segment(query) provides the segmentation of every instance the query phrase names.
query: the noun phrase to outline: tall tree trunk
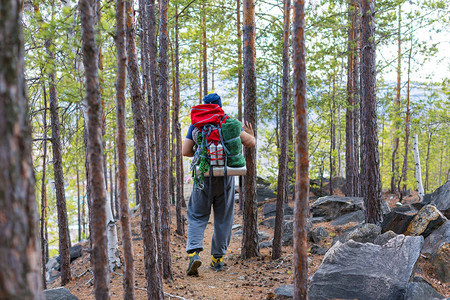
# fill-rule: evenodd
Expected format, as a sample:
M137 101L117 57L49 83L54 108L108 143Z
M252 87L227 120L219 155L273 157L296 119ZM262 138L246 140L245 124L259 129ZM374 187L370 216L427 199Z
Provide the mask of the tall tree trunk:
M183 165L183 161L181 153L181 147L182 143L181 136L181 130L179 120L180 96L179 71L179 41L178 4L175 4L175 96L174 94L175 101L175 105L173 114L175 126L175 132L176 140L175 144L176 148L176 178L177 186L176 211L177 227L176 231L180 236L184 236L185 232L184 223L184 217L182 213L182 207L184 200L184 176L182 167Z
M203 60L203 94L205 97L208 93L208 85L207 66L207 46L206 25L206 15L205 4L206 0L202 0L202 40Z
M61 148L59 115L58 112L58 104L56 96L55 73L51 72L49 76L50 104L52 135L52 146L54 170L56 196L57 200L58 227L59 231L59 249L61 260L61 284L64 285L70 281L71 276L70 267L69 234L64 184ZM50 50L51 46L51 41L47 41L46 46L49 58L54 64L54 53Z
M152 188L149 161L148 132L147 121L149 117L149 110L145 101L140 82L139 70L136 51L134 25L134 13L132 1L126 1L126 35L128 58L128 74L130 82L131 92L131 101L133 114L137 161L139 185L140 200L142 221L141 226L144 244L144 257L145 271L147 282L147 293L148 299L163 299L163 289L159 266L159 257L157 241L155 229L155 218L152 205Z
M405 126L405 148L403 164L402 169L402 177L403 185L402 189L400 193L401 196L400 201L402 201L402 198L406 195L407 181L408 159L409 148L410 126L410 70L411 64L412 44L413 44L411 35L411 43L408 60L408 64L407 85L407 96ZM398 184L400 185L400 180ZM399 188L400 191L400 186Z
M422 201L424 196L424 191L422 181L421 173L420 158L419 154L418 135L414 133L413 138L413 148L415 164L415 168L416 180L418 191L419 201Z
M333 195L333 177L335 173L335 166L336 166L334 153L336 149L336 140L335 117L335 112L336 108L335 101L335 74L333 74L332 87L331 103L330 116L330 153L329 157L330 161L330 182L329 180L330 188L330 195Z
M94 272L94 289L96 299L109 299L109 279L107 250L106 219L106 213L107 195L105 185L102 142L102 111L98 73L98 51L95 39L94 22L94 15L93 8L89 0L79 0L79 6L81 19L82 39L83 61L85 70L86 82L86 94L88 121L88 152L89 178L91 190L92 204L92 216L91 220L92 232L92 253Z
M157 28L155 12L155 0L147 0L147 20L144 19L147 26L147 43L146 47L149 55L146 68L150 75L150 85L147 84L147 101L149 109L149 122L154 129L149 131L150 140L149 141L152 173L151 178L153 190L152 191L152 203L154 215L156 236L158 249L158 253L161 253L161 244L160 215L159 191L160 171L160 158L159 154L160 144L160 124L159 87L159 74L156 60L157 58L156 31ZM162 263L161 259L158 261L160 265L159 269L162 273Z
M305 23L304 0L294 0L293 40L292 46L293 50L293 77L295 117L295 151L296 181L294 211L294 299L308 299L307 290L308 269L307 262L307 245L306 241L307 233L306 225L308 212L309 179L308 142L306 83L305 48Z
M76 176L77 192L77 210L78 236L78 241L81 241L82 224L81 223L81 204L80 189L79 172L78 161L77 164Z
M119 218L119 214L120 216L119 210L120 210L119 206L118 197L118 179L117 160L117 145L114 148L114 202L115 206L116 216L115 216L118 221ZM126 70L126 61L125 63L125 72ZM117 139L116 138L116 142L117 144Z
M382 221L381 200L381 182L379 161L377 123L376 104L376 63L375 56L376 52L375 35L375 4L374 0L362 0L361 13L361 26L362 30L361 39L361 91L362 95L361 102L361 116L362 164L364 171L364 175L361 182L363 191L365 207L366 222L371 223L378 223Z
M358 185L357 181L358 175L358 165L357 136L357 105L356 105L358 94L358 55L357 51L358 37L358 29L359 25L358 18L358 5L356 0L349 1L349 12L350 26L348 32L348 62L347 97L347 102L348 106L346 112L346 183L345 194L350 197L358 195Z
M238 62L237 60L238 74L238 120L242 122L242 83L243 79L242 66L242 41L241 22L240 18L242 13L240 12L241 8L240 0L236 0L236 8L237 20L236 24L237 30L237 35L238 41L237 46ZM243 208L243 186L242 188L243 181L243 177L239 176L238 184L240 189L238 190L239 196L239 209L242 210Z
M29 122L29 115L25 90L24 59L22 24L22 10L21 1L1 0L0 5L1 24L0 29L0 169L0 242L0 299L43 299L39 261L38 218L35 197L35 185L31 152L31 128Z
M116 210L120 218L121 226L124 266L125 264L124 273L123 286L124 290L123 299L134 299L135 295L134 281L134 262L131 235L131 231L129 213L129 203L127 189L126 143L126 100L125 96L126 80L126 64L127 64L125 32L125 0L116 0L116 24L117 34L116 38L117 58L116 103L117 115L116 113L117 129L117 142L116 140L118 159L118 178L119 188L120 210Z
M288 123L289 81L290 72L289 55L290 15L291 4L290 0L284 0L284 20L283 43L283 67L282 90L281 124L281 140L279 162L277 193L276 216L272 255L272 259L277 259L281 257L282 253L282 242L281 238L283 234L284 208L285 201L287 196L286 191L287 180L288 148Z
M396 90L395 109L394 124L393 143L393 147L391 165L391 170L392 174L391 181L391 193L395 193L399 192L397 189L397 184L399 173L398 151L399 149L399 122L400 116L401 94L401 56L402 58L401 49L401 4L399 4L398 9L398 31L397 33L398 37L397 41L398 45L397 73L397 83Z
M244 113L244 118L255 130L255 139L257 136L257 118L256 95L256 62L255 39L255 4L254 0L243 0L243 7L244 31L244 97L245 104ZM257 210L256 187L256 145L252 148L244 148L244 154L247 164L247 174L244 179L244 192L243 223L243 235L241 253L242 259L247 259L252 257L259 256L258 232L257 225Z
M426 162L425 181L425 194L429 189L429 167L430 149L433 132L430 128L430 131L428 135L427 148Z
M200 41L200 51L199 68L199 104L202 104L203 95L203 91L202 74L202 43Z
M43 120L44 133L43 148L42 176L41 185L41 209L40 232L41 240L42 278L43 288L47 290L46 277L46 265L47 261L46 259L47 255L46 253L48 241L45 236L47 225L47 201L46 178L46 169L47 147L47 112L48 108L47 103L46 89L44 84L43 86L44 107Z
M160 20L159 27L160 31L159 40L159 50L160 58L159 62L160 72L160 85L159 96L161 107L161 124L165 124L161 128L161 146L160 150L161 156L161 168L160 191L168 191L169 189L169 126L170 122L169 117L169 91L168 48L168 4L169 0L162 0L160 3ZM170 215L169 194L161 192L161 232L163 271L163 278L172 278L171 256L170 249Z

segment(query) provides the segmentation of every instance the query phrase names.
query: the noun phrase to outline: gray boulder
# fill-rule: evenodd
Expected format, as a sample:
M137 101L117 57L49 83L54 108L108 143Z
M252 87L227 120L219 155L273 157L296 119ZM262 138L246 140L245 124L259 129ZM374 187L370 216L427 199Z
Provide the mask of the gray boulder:
M265 233L267 232L260 231L259 233L258 231L258 237L259 241L269 240L268 239L270 238L269 234Z
M391 212L383 216L383 221L381 225L382 231L383 233L388 231L392 231L398 234L404 234L408 228L409 225L418 212L413 206L409 205L404 205L399 207L394 208Z
M408 283L406 292L404 300L411 300L438 299L442 299L446 298L444 297L440 294L430 285L426 283L422 282L412 282Z
M392 231L388 231L382 234L377 237L376 238L373 243L381 246L387 243L388 241L397 236L397 234Z
M317 223L327 222L327 219L323 217L311 217L313 218L308 218L309 221L314 224Z
M399 235L382 246L369 243L361 243L350 241L344 243L338 242L327 252L320 267L311 279L309 290L309 299L365 299L369 300L388 299L403 299L406 293L408 283L419 255L423 242L423 236L414 237Z
M274 292L274 293L276 297L275 299L289 299L293 298L294 288L292 284L288 285L284 285L276 288Z
M364 210L364 205L363 198L359 197L351 197L329 196L325 196L327 197L322 197L317 200L311 205L311 209L313 217L325 217L327 221L332 220L340 216L353 212L360 210ZM384 214L389 212L390 210L386 202L382 200L382 209Z
M268 248L272 247L272 240L270 241L264 241L259 244L260 249Z
M364 223L366 224L361 224L343 231L341 234L333 239L333 245L338 241L342 243L352 240L356 242L365 243L369 242L373 243L377 237L381 234L381 227L374 224L368 223Z
M428 256L438 251L438 250L442 245L444 243L450 243L450 222L448 221L441 226L432 233L426 238L425 239L423 247L421 253Z
M318 246L320 245L314 244L311 246L310 253L312 254L325 255L327 251L325 248Z
M430 262L433 268L436 275L441 281L445 283L449 283L450 281L450 244L448 243L443 243L436 252L432 254L430 258Z
M320 226L311 230L310 235L310 240L315 243L318 243L328 236L328 232L326 231L324 227Z
M438 228L442 225L447 221L446 217L442 215L442 214L435 206L431 205L426 205L421 209L413 219L409 225L405 233L406 235L410 235L414 236L421 235L425 237L431 234L434 230Z
M51 271L53 269L59 269L59 263L57 259L55 258L57 257L54 257L50 259L49 260L46 265L46 268L47 272Z
M59 287L59 288L45 290L43 291L44 297L44 299L49 300L77 300L79 299L70 292L70 291L63 287Z
M293 225L294 221L285 221L283 224L283 230L282 241L283 245L292 245L293 243ZM312 228L312 223L309 221L307 221L307 227L308 235Z
M341 216L336 218L336 219L331 222L331 225L335 226L339 226L347 224L351 222L355 222L360 223L364 222L365 218L365 215L363 210L357 210L359 211L352 212Z
M274 216L272 217L270 217L260 222L260 225L262 225L266 226L270 228L274 228L275 227L275 223L276 217ZM284 218L284 220L293 220L293 216L291 215L285 215Z
M263 210L264 216L265 219L276 215L276 203L266 203ZM284 211L284 215L293 215L293 209L286 204L285 203Z
M257 201L260 202L266 201L270 199L276 198L277 196L272 189L271 189L267 186L262 184L258 184L257 187L256 191L257 197Z
M445 184L438 188L433 193L425 195L422 203L426 205L431 204L435 206L448 218L450 218L450 181L447 181Z

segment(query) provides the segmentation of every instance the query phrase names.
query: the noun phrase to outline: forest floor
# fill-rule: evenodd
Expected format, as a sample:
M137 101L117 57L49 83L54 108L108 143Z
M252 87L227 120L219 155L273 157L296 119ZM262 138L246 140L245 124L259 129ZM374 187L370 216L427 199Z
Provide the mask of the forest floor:
M201 253L202 265L199 269L199 277L186 276L186 271L188 260L185 250L186 236L180 236L175 233L176 225L175 211L173 207L171 220L172 220L171 242L173 277L173 281L164 281L164 291L167 299L175 299L171 295L189 299L273 299L275 287L293 283L293 246L283 247L283 254L280 259L272 260L271 255L271 248L260 249L260 257L244 260L240 258L242 236L233 235L229 248L229 252L224 259L225 265L224 271L216 272L208 267L212 257L209 252L213 230L213 214L205 232L204 246L205 250ZM80 299L94 299L93 283L88 251L84 251L83 256L71 263L72 281L65 287ZM140 230L140 213L135 213L132 217L132 225L133 245L135 264L135 277L136 299L146 299L146 283L144 265L143 243ZM439 293L450 298L450 285L442 283L437 280L425 258L421 257L415 275L423 276ZM356 223L350 223L343 226L333 226L326 222L314 224L314 227L322 226L329 232L329 236L318 244L327 250L331 245L333 236L338 235L342 230L356 225ZM110 294L112 299L123 299L122 293L123 289L122 280L123 267L111 274ZM308 278L315 273L322 261L323 255L308 253L309 260L308 267ZM383 192L383 197L391 207L398 201L395 196ZM242 215L237 203L234 224L242 224ZM263 231L273 237L273 229L258 224L259 231ZM258 223L263 220L263 205L258 205ZM48 288L60 287L60 279L56 279ZM415 200L416 196L414 194L403 202L408 203ZM119 227L119 247L122 254L120 235L120 224ZM83 248L88 249L88 244L84 243ZM276 199L271 199L266 202L275 202ZM293 207L292 199L288 205ZM309 241L308 246L313 245Z

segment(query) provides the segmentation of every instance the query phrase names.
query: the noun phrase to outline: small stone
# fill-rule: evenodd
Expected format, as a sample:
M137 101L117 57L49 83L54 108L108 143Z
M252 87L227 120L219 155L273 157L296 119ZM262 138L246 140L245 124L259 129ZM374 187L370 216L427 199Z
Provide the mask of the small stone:
M327 250L322 247L321 247L318 245L317 244L313 244L311 247L310 253L312 254L325 255L327 251Z
M328 236L328 232L326 231L324 227L320 226L320 227L315 228L311 231L310 236L311 241L315 242L313 243L318 243Z
M242 228L242 225L240 224L235 224L232 226L232 230L238 229Z

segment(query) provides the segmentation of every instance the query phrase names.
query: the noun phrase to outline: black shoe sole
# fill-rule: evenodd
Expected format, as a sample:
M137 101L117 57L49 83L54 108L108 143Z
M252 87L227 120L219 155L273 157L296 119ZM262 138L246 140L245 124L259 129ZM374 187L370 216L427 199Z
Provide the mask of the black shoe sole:
M223 269L224 271L223 266L221 268L217 269L210 264L210 268L215 271L218 272L219 271L223 271Z
M190 268L187 272L187 275L193 276L198 275L198 269L201 265L201 261L199 260L197 260L193 262Z

